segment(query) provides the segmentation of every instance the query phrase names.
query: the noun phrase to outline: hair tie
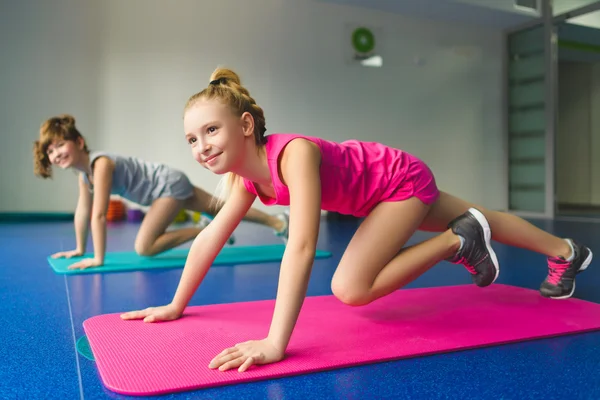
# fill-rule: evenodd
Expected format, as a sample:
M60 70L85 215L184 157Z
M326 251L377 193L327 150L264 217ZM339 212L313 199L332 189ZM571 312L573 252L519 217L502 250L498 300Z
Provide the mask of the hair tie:
M226 78L223 77L221 78L210 81L209 85L214 85L225 84L226 82Z

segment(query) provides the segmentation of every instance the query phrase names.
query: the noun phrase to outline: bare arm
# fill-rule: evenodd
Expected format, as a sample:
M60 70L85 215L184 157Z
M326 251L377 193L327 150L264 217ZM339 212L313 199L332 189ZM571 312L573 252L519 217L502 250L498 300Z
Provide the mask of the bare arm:
M77 251L81 254L85 253L86 249L87 239L92 203L92 196L84 180L82 174L79 177L79 197L75 213L74 221L76 237Z
M56 253L51 256L53 258L69 258L83 255L86 250L87 239L89 224L89 219L91 211L91 205L92 197L84 181L82 175L79 178L79 196L74 217L74 225L76 240L76 249L74 250L63 251ZM82 263L75 263L69 268L77 268Z
M106 234L106 216L110 199L110 195L112 184L112 175L114 168L114 162L106 157L99 157L94 164L94 192L93 199L86 198L82 191L88 189L81 186L83 184L80 180L80 200L78 204L78 208L76 212L76 223L77 245L85 248L85 243L87 239L87 221L90 215L90 208L89 204L91 203L91 227L94 250L94 257L81 260L69 266L68 269L82 269L104 265Z
M288 186L290 194L290 215L289 238L281 265L278 289L273 317L267 339L259 340L251 340L226 349L210 361L209 368L218 368L222 371L235 368L244 373L251 365L278 362L283 358L288 345L305 297L316 250L320 220L321 203L320 164L320 151L315 145L302 139L291 141L284 150L280 167L284 183Z
M112 184L112 174L114 169L114 165L113 161L106 157L99 157L94 164L94 189L93 204L91 218L91 227L94 250L94 259L98 265L102 265L104 262L106 239L106 217L109 203Z
M321 204L321 190L319 170L320 166L320 150L313 144L304 140L293 140L286 148L281 163L281 168L284 181L288 187L290 194L290 218L289 237L281 266L275 309L268 337L279 351L285 352L305 297L315 255L320 222Z
M231 235L252 205L256 196L246 190L240 180L238 180L225 204L209 225L199 233L192 243L180 281L172 303L179 314L183 312L217 256Z
M234 187L230 196L223 207L209 225L199 233L192 243L177 290L171 303L161 307L152 307L141 310L124 313L120 317L127 320L144 318L144 322L166 321L179 318L204 278L215 259L235 229L241 221L254 201L256 196L248 192L241 183Z

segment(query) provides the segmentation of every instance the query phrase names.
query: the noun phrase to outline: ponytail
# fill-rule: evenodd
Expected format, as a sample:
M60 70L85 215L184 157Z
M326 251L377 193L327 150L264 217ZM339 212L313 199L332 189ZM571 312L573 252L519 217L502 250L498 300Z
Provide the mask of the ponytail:
M254 137L256 146L263 146L266 142L265 134L266 132L266 122L263 110L250 95L249 91L242 85L239 77L234 71L224 68L217 68L211 75L208 87L190 97L187 102L184 108L184 114L197 103L202 100L210 100L215 99L229 106L234 113L239 116L246 112L252 115L254 122ZM217 191L218 197L223 198L217 202L221 202L228 197L234 184L237 183L240 177L230 172L223 177L219 183Z

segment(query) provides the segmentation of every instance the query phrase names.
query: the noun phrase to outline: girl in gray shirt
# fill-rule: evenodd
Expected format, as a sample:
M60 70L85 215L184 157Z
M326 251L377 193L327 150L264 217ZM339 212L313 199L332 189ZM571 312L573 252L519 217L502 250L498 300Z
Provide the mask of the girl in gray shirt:
M74 219L77 246L75 250L53 254L54 258L80 256L85 252L89 223L91 227L95 258L85 259L71 265L70 269L100 266L104 264L106 234L106 215L111 194L116 195L143 206L149 206L135 241L135 250L139 255L152 256L194 239L203 227L189 227L167 232L167 228L182 209L216 215L222 205L214 196L191 184L187 176L182 172L162 164L106 152L90 152L83 137L76 127L74 118L69 115L61 115L46 120L41 126L39 139L34 144L35 174L43 178L51 178L53 164L64 169L70 168L79 172L79 196ZM277 235L286 239L288 222L285 214L269 215L251 207L245 216L245 220L271 227Z

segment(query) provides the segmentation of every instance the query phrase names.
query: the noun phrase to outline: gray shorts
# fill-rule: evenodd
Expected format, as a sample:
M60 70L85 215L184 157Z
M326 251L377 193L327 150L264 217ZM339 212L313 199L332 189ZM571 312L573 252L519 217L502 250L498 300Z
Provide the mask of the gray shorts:
M90 156L90 166L94 160L101 156L106 156L112 159L115 163L111 193L122 197L130 201L143 206L149 206L158 198L169 197L184 201L194 195L194 187L183 172L160 163L149 162L133 157L125 157L115 154L104 152L92 152ZM84 180L89 184L87 177L83 174Z
M180 200L184 200L190 198L194 193L194 187L191 183L186 174L178 170L165 167L166 171L158 176L158 181L151 197L154 199L166 197L171 197Z

